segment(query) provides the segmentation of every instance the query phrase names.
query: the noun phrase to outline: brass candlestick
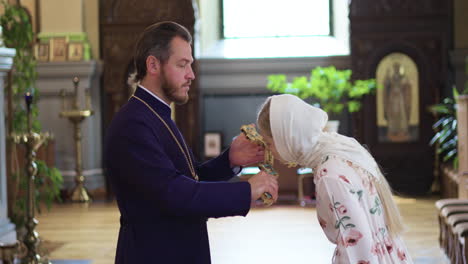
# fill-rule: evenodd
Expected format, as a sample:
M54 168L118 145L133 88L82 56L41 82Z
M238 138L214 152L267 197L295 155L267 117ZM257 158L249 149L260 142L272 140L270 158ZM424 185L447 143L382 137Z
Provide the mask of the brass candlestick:
M32 95L28 92L25 96L25 98L27 109L27 133L12 133L10 136L13 141L18 144L24 144L26 148L26 161L27 159L26 173L28 177L27 191L26 196L27 200L26 207L26 233L23 239L23 241L27 249L27 253L20 263L25 264L32 264L45 263L50 264L50 262L41 258L41 257L37 250L39 239L38 233L34 230L38 222L35 218L35 178L37 174L37 166L35 162L36 156L36 152L41 145L50 138L49 133L36 133L31 130L31 106L33 99Z
M91 109L91 104L89 90L85 90L86 105L86 109L79 109L79 99L78 92L79 78L74 76L73 81L74 89L73 102L73 106L71 110L66 110L66 94L64 90L61 91L61 95L63 100L62 108L63 108L59 115L61 117L68 118L72 123L74 127L75 152L76 164L76 170L75 182L76 184L71 194L71 200L74 202L90 202L91 200L87 190L84 185L85 179L82 172L82 143L81 124L86 118L91 116L94 113Z

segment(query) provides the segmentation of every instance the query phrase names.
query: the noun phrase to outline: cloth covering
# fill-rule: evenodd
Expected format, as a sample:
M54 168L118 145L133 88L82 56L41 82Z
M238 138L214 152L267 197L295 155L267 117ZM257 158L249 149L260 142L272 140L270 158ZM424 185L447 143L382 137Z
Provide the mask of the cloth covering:
M282 95L273 96L271 100L270 112L271 128L275 144L278 152L285 161L290 162L295 162L303 166L314 168L322 161L321 159L331 154L337 155L351 161L365 169L375 177L380 178L381 174L377 164L373 158L365 148L353 138L344 136L333 132L324 132L323 130L328 120L328 115L321 109L308 104L296 96L286 94Z

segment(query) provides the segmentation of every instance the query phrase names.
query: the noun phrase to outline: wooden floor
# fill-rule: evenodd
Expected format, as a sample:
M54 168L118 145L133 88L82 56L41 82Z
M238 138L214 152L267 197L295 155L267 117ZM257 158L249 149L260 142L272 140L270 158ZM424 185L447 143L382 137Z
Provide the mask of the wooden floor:
M302 207L294 205L278 205L265 209L253 209L247 217L234 217L219 219L210 219L208 224L213 264L253 264L264 263L273 264L330 263L331 257L334 247L325 237L316 219L316 210L312 207ZM108 264L113 263L119 225L119 213L115 203L104 203L94 202L88 206L80 204L67 204L55 205L50 212L43 213L37 217L40 222L37 229L46 246L52 249L49 259L73 259L90 260L94 264ZM437 238L438 234L436 215L434 204L435 198L396 198L409 229L405 236L409 250L416 264L444 264L448 263L438 246Z

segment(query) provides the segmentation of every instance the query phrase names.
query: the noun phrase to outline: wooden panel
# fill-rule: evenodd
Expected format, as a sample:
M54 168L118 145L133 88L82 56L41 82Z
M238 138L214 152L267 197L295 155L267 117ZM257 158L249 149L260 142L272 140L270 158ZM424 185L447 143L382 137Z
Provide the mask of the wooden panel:
M419 90L419 128L416 141L398 142L381 142L378 138L376 107L376 96L367 97L363 109L360 114L354 116L355 120L355 136L363 143L367 145L383 169L390 183L397 191L409 194L420 194L428 192L433 178L433 150L427 145L433 133L431 126L434 120L427 110L428 106L437 102L446 82L447 77L448 53L450 43L451 1L423 0L412 1L394 0L355 0L350 3L351 55L353 75L355 79L375 78L378 64L386 55L395 52L403 53L415 63L418 70Z
M447 2L451 1L423 0L411 0L413 1L401 0L352 0L350 7L350 14L354 19L358 17L376 19L389 18L393 19L397 17L403 17L407 19L420 18L418 17L427 16L434 20L434 15L441 15L445 16L450 12L451 6ZM394 21L403 25L405 21Z

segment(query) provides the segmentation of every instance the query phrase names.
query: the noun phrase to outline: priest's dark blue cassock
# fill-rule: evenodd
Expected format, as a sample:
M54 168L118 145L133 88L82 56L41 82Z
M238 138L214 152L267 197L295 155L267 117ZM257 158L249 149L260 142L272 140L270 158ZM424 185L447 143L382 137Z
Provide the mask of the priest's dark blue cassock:
M251 195L250 185L246 182L225 182L234 176L229 161L229 151L210 161L200 164L194 164L196 171L200 178L199 182L193 179L186 159L168 130L148 106L158 113L170 127L181 144L185 144L182 136L171 118L171 108L141 88L137 88L134 95L146 102L147 106L133 96L115 116L107 132L104 161L107 173L115 193L121 216L121 222L115 263L122 264L158 263L165 264L189 263L194 264L206 264L211 262L206 222L208 218L240 215L245 216L250 209Z

